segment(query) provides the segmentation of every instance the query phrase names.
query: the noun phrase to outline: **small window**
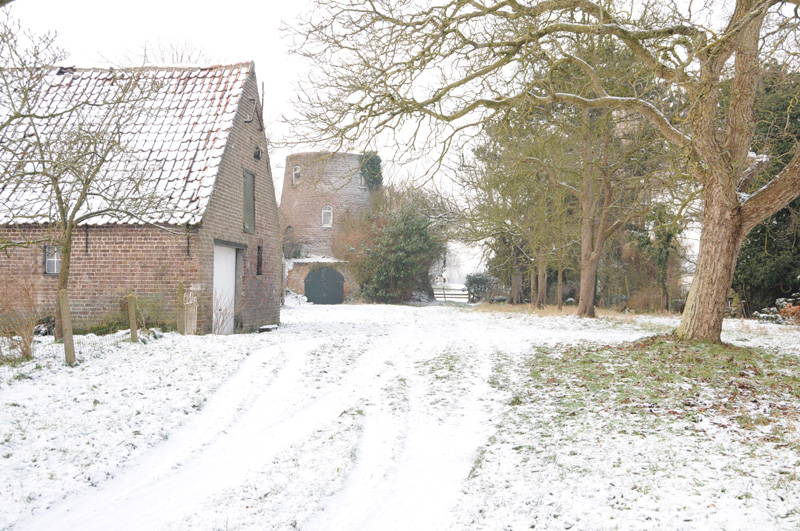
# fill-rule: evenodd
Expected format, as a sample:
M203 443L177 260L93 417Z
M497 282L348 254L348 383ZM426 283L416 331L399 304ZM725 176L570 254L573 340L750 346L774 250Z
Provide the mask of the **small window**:
M256 276L262 276L263 260L263 246L257 246L256 267Z
M322 208L322 227L332 227L333 214L333 210L331 206L327 205Z
M57 274L60 272L61 258L61 249L55 246L46 246L44 251L45 253L45 274Z
M244 170L243 218L243 231L246 233L255 234L255 189L255 174Z
M292 184L293 186L298 184L299 180L300 180L301 170L299 166L294 166L292 176Z
M365 188L367 187L367 183L365 175L362 172L360 175L360 187Z

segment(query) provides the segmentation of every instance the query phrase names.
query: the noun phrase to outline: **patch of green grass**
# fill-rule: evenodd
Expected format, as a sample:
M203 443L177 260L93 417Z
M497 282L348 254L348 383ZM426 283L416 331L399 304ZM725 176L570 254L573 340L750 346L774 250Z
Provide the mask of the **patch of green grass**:
M796 401L800 398L800 361L797 357L776 355L762 350L708 342L682 342L668 334L616 345L588 344L537 349L529 361L526 374L532 382L564 395L561 408L565 410L584 404L591 404L634 412L643 410L660 415L676 416L691 421L700 421L706 412L729 417L742 427L766 426L780 421L795 422L797 415Z
M758 426L765 426L771 424L772 420L768 417L763 415L758 415L744 414L738 416L734 419L740 427L747 429L753 429Z
M428 366L428 372L433 375L435 379L440 380L450 379L453 375L462 371L462 367L463 359L457 354L450 352L445 352L422 364Z
M18 367L24 364L25 362L30 361L28 358L21 357L8 355L8 356L4 355L0 355L0 366Z

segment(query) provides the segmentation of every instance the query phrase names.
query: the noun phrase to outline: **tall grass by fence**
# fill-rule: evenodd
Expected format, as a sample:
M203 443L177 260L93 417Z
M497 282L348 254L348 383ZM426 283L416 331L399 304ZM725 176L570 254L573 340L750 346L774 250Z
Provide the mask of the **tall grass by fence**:
M0 311L0 380L5 381L15 378L24 378L35 370L55 364L63 364L70 361L69 344L55 340L56 304L23 309ZM181 288L179 309L180 320L177 315L172 323L153 323L150 304L139 305L135 294L130 293L124 300L124 309L117 320L72 335L73 354L76 361L80 362L95 352L113 348L122 343L134 341L147 341L154 333L147 328L155 325L162 326L166 324L168 329L176 326L184 334L196 334L197 298L192 292L184 294Z
M3 346L4 355L0 360L0 380L6 381L15 378L24 378L30 375L33 371L56 365L64 365L66 354L63 342L56 342L53 335L34 337L31 346L32 355L26 359L18 356L16 352L7 350L8 338L0 338L0 342ZM128 330L124 330L105 335L90 334L73 336L73 340L76 359L79 363L94 353L115 347L121 343L130 343L130 338Z

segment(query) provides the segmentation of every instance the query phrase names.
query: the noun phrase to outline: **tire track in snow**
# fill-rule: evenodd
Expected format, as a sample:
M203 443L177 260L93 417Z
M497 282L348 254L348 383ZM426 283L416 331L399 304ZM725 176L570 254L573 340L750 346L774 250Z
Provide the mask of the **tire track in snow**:
M464 374L458 374L446 411L435 411L437 406L431 402L431 387L436 385L437 375L430 371L427 378L417 373L431 358L430 337L427 343L421 341L410 355L419 359L402 378L408 383L408 409L400 414L403 420L397 419L398 413L386 407L373 407L366 413L364 429L355 466L341 491L325 502L324 509L299 528L305 531L409 530L439 530L446 525L463 483L473 466L477 451L489 436L488 410L480 400L490 391L487 381L491 370L489 356L465 344L456 349L450 344L441 350L443 355L452 350L459 353L460 361L472 364Z
M470 373L468 391L444 402L451 414L442 422L442 406L430 392L431 375L420 375L421 366L451 348L441 333L442 322L431 323L414 311L409 319L394 322L318 325L312 340L290 330L272 337L281 343L253 354L193 418L171 436L170 440L148 452L98 489L86 491L18 524L15 530L36 529L159 529L184 521L187 515L197 515L200 522L208 522L209 510L203 505L230 498L220 493L236 491L254 470L269 471L270 463L289 448L313 440L319 427L328 425L356 403L362 404L370 419L368 439L358 452L363 459L371 447L380 450L382 443L370 440L382 427L371 421L393 410L384 389L404 379L408 383L397 403L389 451L374 458L381 470L375 493L364 500L378 500L386 506L381 513L359 510L365 527L346 525L341 529L436 529L410 518L416 504L429 508L428 523L445 517L472 465L475 451L482 443L479 388L487 378ZM302 486L284 485L293 498L306 500L308 506L324 505L329 499L311 498ZM475 349L459 345L458 351L475 366ZM426 416L429 408L436 409L437 419ZM425 492L436 492L436 498L427 499ZM353 482L348 478L344 479L345 491ZM420 480L431 487L420 491ZM488 362L478 372L489 372ZM326 524L320 529L336 529ZM319 514L328 518L329 510Z
M37 517L19 522L15 530L79 529L83 530L154 529L180 518L217 491L239 484L249 471L263 466L281 450L306 437L320 425L337 416L352 400L353 392L341 387L335 390L320 389L315 399L308 399L308 377L303 370L310 353L324 344L323 338L295 342L281 347L282 367L269 385L259 391L259 382L270 379L264 373L274 368L267 364L257 365L267 351L252 354L233 378L225 384L196 419L177 433L172 439L150 453L134 466L99 488L68 499ZM368 365L357 370L373 371Z

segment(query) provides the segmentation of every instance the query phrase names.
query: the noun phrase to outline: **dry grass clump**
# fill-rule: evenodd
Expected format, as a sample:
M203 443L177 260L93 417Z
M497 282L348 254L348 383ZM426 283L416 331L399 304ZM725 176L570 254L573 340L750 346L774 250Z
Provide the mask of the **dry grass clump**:
M4 349L0 349L0 361L30 360L33 356L33 341L35 329L38 321L38 315L36 303L36 289L30 276L14 275L6 278L0 286L0 338L4 339L3 343Z
M631 295L628 306L638 312L650 313L655 312L660 312L662 308L661 294L654 290L639 290Z
M781 317L785 320L793 323L800 326L800 305L794 305L791 303L789 303L781 309L780 312Z
M505 303L492 303L484 302L474 307L474 311L492 313L505 313L534 315L542 317L553 316L568 316L577 314L577 305L564 305L561 310L555 305L548 305L543 308L537 308L533 305L529 304L523 304L513 305Z

